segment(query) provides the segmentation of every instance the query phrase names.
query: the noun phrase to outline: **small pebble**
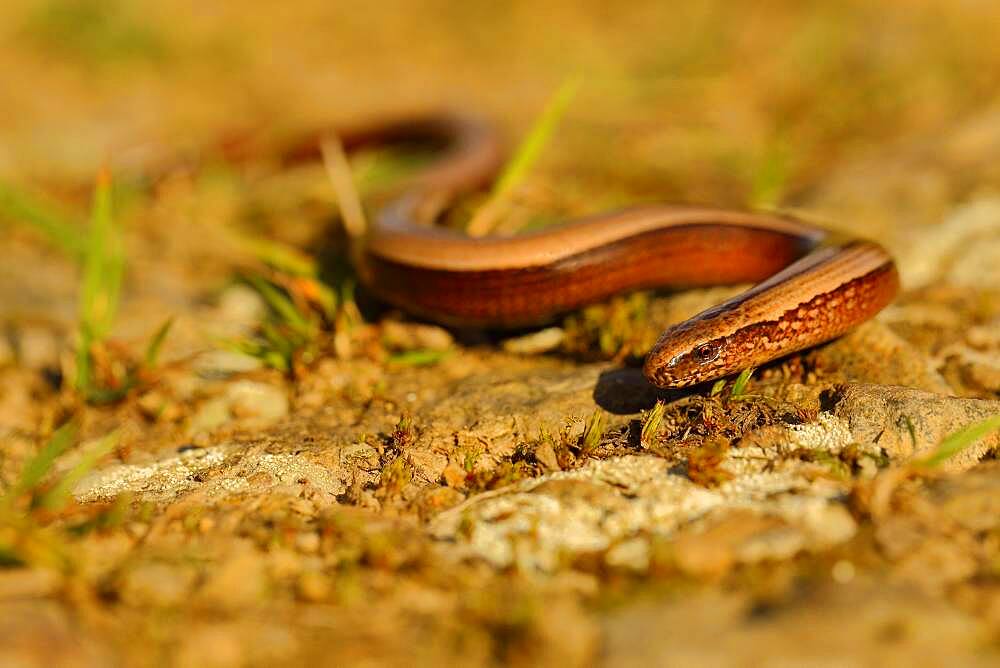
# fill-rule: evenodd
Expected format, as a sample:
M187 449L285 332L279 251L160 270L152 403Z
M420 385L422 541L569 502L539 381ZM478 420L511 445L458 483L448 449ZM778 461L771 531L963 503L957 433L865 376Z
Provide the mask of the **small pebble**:
M62 585L63 579L57 571L37 568L20 568L20 569L0 571L0 601L15 599L34 598L46 597L57 592Z
M253 371L262 368L262 362L257 358L240 353L224 350L212 350L198 356L194 363L194 368L199 375L205 378L225 378L232 375Z
M241 330L249 330L262 320L266 314L267 308L259 293L248 286L240 284L229 286L220 296L218 302L219 321L226 323L228 327L234 327Z
M258 603L266 596L268 582L264 559L253 551L246 551L221 562L211 571L208 580L199 592L199 596L208 604L224 610L237 611Z
M853 580L856 574L856 569L853 563L848 560L839 560L834 565L831 571L831 575L835 582L842 584L848 584Z
M298 592L300 597L304 600L312 602L319 602L328 599L332 590L332 584L330 578L323 574L315 571L306 571L300 577L298 583Z
M990 392L996 392L1000 391L1000 364L992 364L976 361L971 361L962 368L962 374L966 381L975 388L984 390Z
M231 413L236 417L249 417L264 420L274 420L286 416L290 407L287 395L284 389L270 384L246 380L233 383L227 388L225 396L228 400Z
M1000 347L1000 318L998 318L988 324L970 327L966 332L965 336L966 340L971 346L982 349L994 347Z
M382 341L387 347L402 350L422 349L440 351L449 349L453 343L453 336L443 328L427 324L405 323L394 321L387 321L382 324Z
M543 466L545 470L550 472L561 470L556 453L552 444L549 440L542 440L535 449L534 455L537 461Z
M60 344L56 334L47 328L29 326L21 329L18 339L19 359L21 364L30 369L39 369L58 366L60 355Z
M648 540L638 537L620 542L605 553L605 563L609 566L633 571L637 573L643 573L648 570L650 562L650 550Z
M121 588L122 598L131 605L144 606L167 607L177 605L186 600L195 582L196 574L193 570L158 562L141 564L127 571L124 576Z
M304 532L298 534L295 542L297 549L306 554L314 554L319 551L320 543L320 536L315 532Z
M162 419L168 421L173 417L177 415L177 407L171 405L161 392L151 391L144 394L138 398L137 403L138 408L147 419L156 421Z
M190 425L190 433L196 435L211 431L230 420L229 403L224 397L217 397L202 404L191 420ZM202 443L195 443L195 445L202 445Z
M558 348L562 343L565 337L565 331L558 327L550 327L523 336L511 338L504 341L502 346L505 351L510 353L528 355L544 353Z

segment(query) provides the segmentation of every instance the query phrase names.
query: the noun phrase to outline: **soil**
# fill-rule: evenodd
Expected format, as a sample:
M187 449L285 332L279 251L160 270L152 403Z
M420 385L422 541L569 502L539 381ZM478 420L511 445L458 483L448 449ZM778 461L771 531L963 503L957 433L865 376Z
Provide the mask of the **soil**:
M45 196L85 240L92 182L102 164L115 173L115 220L124 233L125 271L120 304L109 335L89 350L98 382L121 391L102 398L78 388L82 262L24 216L0 207L0 514L0 666L515 665L995 665L1000 656L1000 432L983 433L951 456L934 458L951 434L1000 413L1000 59L992 4L948 3L632 3L627 11L599 3L351 3L310 0L213 6L188 1L8 0L0 10L0 201L11 190ZM320 165L285 171L266 158L237 168L212 151L222 136L247 129L271 142L314 128L428 109L462 108L493 119L512 145L526 134L556 88L577 76L580 90L508 207L508 218L533 223L652 199L787 210L882 242L898 260L904 290L879 317L834 342L758 369L741 391L733 381L677 392L655 392L633 363L657 332L739 289L721 288L623 297L572 316L539 334L451 331L381 306L360 290L352 300L333 195ZM317 326L288 357L243 354L275 317L257 280L281 287ZM73 444L29 490L18 487L28 463L69 419L78 426ZM262 249L280 249L320 268L299 276ZM151 339L168 317L173 319L156 364L140 364ZM165 179L144 184L141 165L175 164ZM316 296L329 287L341 297L325 312ZM71 498L50 503L67 479Z

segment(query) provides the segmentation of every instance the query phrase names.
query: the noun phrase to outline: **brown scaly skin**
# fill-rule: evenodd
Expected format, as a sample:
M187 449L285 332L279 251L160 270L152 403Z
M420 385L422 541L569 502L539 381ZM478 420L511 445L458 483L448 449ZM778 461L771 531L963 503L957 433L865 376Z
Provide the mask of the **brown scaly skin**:
M829 292L822 293L775 318L746 325L726 336L718 336L712 318L699 316L666 330L645 361L644 371L650 382L661 388L680 388L712 380L769 362L781 356L805 349L839 336L872 317L893 299L898 289L898 275L894 265L888 263L865 275L841 285Z
M360 279L372 293L404 310L445 324L490 327L524 326L551 320L555 315L624 291L660 287L683 287L760 282L748 291L667 330L647 357L644 368L650 382L662 388L683 387L732 374L836 337L873 316L892 300L899 287L893 259L876 243L835 237L826 231L787 216L691 206L651 206L602 214L512 238L474 238L432 226L437 216L457 196L488 185L502 164L502 153L496 135L485 123L463 116L434 115L389 122L338 134L348 148L388 142L416 140L440 149L439 158L413 177L381 212L363 238L355 239L354 255ZM281 156L287 163L318 158L322 131L298 143Z

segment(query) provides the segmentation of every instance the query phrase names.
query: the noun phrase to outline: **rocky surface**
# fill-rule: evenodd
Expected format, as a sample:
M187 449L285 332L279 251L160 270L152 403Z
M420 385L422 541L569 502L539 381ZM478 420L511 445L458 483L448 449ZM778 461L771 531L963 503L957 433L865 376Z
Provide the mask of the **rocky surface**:
M509 335L446 330L364 302L337 312L287 367L233 351L268 319L267 299L247 277L259 272L307 302L316 284L282 276L232 236L232 227L326 259L337 250L324 174L253 165L243 173L178 171L154 189L121 201L128 262L121 309L99 367L112 377L138 358L165 317L175 317L160 360L114 402L85 401L73 388L79 267L35 230L0 219L0 490L17 490L16 500L0 502L0 665L300 665L309 661L369 665L767 665L996 664L1000 617L999 432L986 433L934 466L928 464L949 435L1000 412L1000 199L996 196L1000 116L991 103L995 84L970 74L997 71L984 19L923 6L873 16L865 2L812 11L778 2L755 19L744 10L639 8L623 27L609 26L601 11L556 1L545 19L566 28L557 49L533 6L513 6L504 20L457 8L448 25L397 5L372 9L378 40L353 12L303 0L288 20L261 12L205 14L181 1L140 20L123 7L96 13L100 39L125 49L120 61L91 60L90 45L45 32L55 19L18 0L0 12L21 28L0 30L16 46L0 67L1 117L0 176L44 188L82 220L87 205L67 186L90 174L109 146L143 144L118 161L149 161L216 135L238 109L264 106L252 122L289 128L469 96L513 136L524 132L568 58L593 75L512 211L513 219L535 209L569 215L651 197L788 208L883 242L898 259L905 291L884 313L844 338L757 370L742 393L726 384L665 393L648 386L632 361L658 329L716 303L738 287L620 299L538 332ZM72 446L30 490L15 488L31 457L70 416L80 425ZM689 35L707 31L716 50L694 65ZM369 88L344 75L344 65L399 85ZM405 69L371 42L412 47ZM259 35L250 51L228 42L233 31ZM936 27L945 53L926 47L921 34ZM650 60L650 41L664 45L663 62ZM218 101L205 103L205 78L217 87ZM192 54L229 52L230 65ZM895 44L906 62L869 45ZM332 47L325 20L342 39Z

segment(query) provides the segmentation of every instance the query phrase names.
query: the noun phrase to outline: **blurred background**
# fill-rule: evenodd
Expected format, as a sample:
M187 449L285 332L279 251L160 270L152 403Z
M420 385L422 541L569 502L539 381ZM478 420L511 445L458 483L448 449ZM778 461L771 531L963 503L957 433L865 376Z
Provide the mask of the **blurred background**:
M159 164L213 145L236 130L280 138L315 128L428 110L453 109L491 118L512 145L522 138L559 87L572 80L580 84L531 174L517 190L517 206L550 220L651 199L798 211L829 226L874 237L900 256L905 284L917 285L929 278L907 259L913 230L938 223L951 207L993 187L1000 179L1000 108L994 100L1000 74L1000 47L994 35L998 9L987 1L712 2L632 3L622 9L603 2L511 2L500 8L488 3L386 1L368 4L322 1L211 3L188 0L7 0L0 9L0 177L19 189L90 183L99 166ZM310 250L329 240L332 200L320 169L307 187L280 177L226 190L198 177L182 197L175 186L159 193L156 206L129 210L130 260L149 280L196 267L206 271L233 253L213 231L227 225ZM73 283L53 265L46 290L23 269L37 264L37 249L19 249L1 275L11 287L9 301L72 313ZM160 299L185 301L206 284L180 288L161 277ZM88 205L79 188L71 205L82 215ZM307 216L293 201L313 204ZM7 225L3 234L23 233Z
M793 201L829 178L836 166L884 151L907 138L927 138L992 106L1000 74L995 5L987 1L759 2L629 3L626 9L601 2L510 2L501 8L490 3L385 1L368 4L320 1L213 3L183 0L7 0L0 11L0 133L0 173L24 175L89 174L108 155L138 144L165 149L207 140L233 126L292 128L418 109L445 107L476 110L494 119L513 139L523 132L557 86L572 75L584 81L559 134L548 149L546 167L559 188L625 188L668 198L759 204Z
M0 335L0 481L11 482L63 418L76 414L90 440L119 429L122 445L104 460L135 467L64 515L38 511L26 492L13 530L0 518L0 556L19 568L48 568L47 530L76 511L87 514L88 528L54 538L72 557L64 574L34 585L39 606L0 615L0 637L17 639L29 657L79 658L79 665L107 665L115 655L134 665L266 665L269 659L394 657L401 665L433 634L424 662L471 657L469 664L586 665L609 646L627 659L667 628L700 647L738 656L747 647L767 658L793 632L806 657L817 645L812 630L836 613L822 640L839 648L864 634L869 657L906 635L886 611L922 610L906 651L917 660L937 645L940 617L954 618L956 606L894 598L860 622L855 613L881 596L883 584L779 617L775 601L801 603L800 576L824 593L836 554L735 573L724 606L713 592L660 618L642 607L650 579L668 603L704 573L676 573L668 544L664 571L623 575L588 553L545 584L478 562L455 567L425 530L425 518L461 499L516 478L542 472L515 467L512 450L482 451L494 434L469 432L470 450L457 452L457 428L415 444L398 407L408 407L423 426L474 422L480 409L505 425L522 374L591 372L564 359L506 356L494 346L458 347L447 331L431 330L432 346L397 322L395 344L381 323L362 324L349 294L324 313L308 300L342 288L311 261L336 239L332 192L320 166L301 174L268 164L178 172L146 189L120 179L114 208L127 251L106 261L115 298L125 265L120 313L106 313L94 347L79 343L88 318L82 280L92 183L102 164L122 170L197 154L237 130L280 139L324 126L440 109L468 111L492 120L512 147L527 134L557 90L574 81L578 87L535 166L517 188L516 208L549 221L651 199L793 211L881 241L898 258L907 292L873 329L885 349L856 340L825 382L848 380L995 400L1000 394L996 330L1000 309L1000 100L1000 3L989 0L692 0L680 2L251 0L4 0L0 5ZM981 563L966 567L973 550L942 533L909 577L938 597L945 586L983 575L958 601L997 635L996 538L982 538ZM919 514L938 502L921 499L889 558L909 559L912 536L955 525ZM472 386L470 417L435 411L469 373L517 381ZM168 471L144 488L151 462L196 451L218 457L199 470ZM845 556L882 577L868 517ZM169 315L164 368L135 362ZM955 621L954 646L979 650L979 628ZM812 391L823 364L781 367ZM218 341L236 339L255 364L220 355ZM274 314L296 297L305 302L306 334L294 340L304 313ZM592 375L551 387L575 386L589 415ZM522 411L563 428L559 405ZM92 387L70 380L90 355ZM736 566L726 554L702 593ZM884 349L913 363L883 366ZM0 586L19 593L22 572ZM310 498L299 498L300 480L311 481ZM676 302L671 318L698 302ZM600 617L617 604L618 622Z

